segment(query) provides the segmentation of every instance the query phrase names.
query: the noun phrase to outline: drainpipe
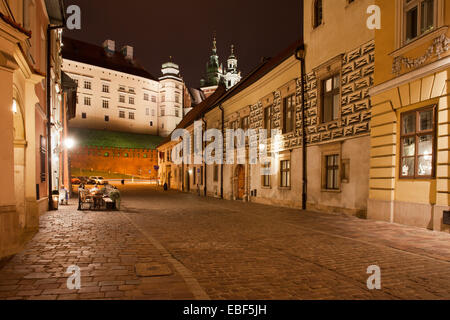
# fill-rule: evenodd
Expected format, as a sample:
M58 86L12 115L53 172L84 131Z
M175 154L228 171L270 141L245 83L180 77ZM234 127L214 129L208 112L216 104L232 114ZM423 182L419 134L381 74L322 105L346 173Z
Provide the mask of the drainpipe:
M222 159L221 170L221 199L224 199L224 179L223 175L224 171L224 159ZM220 105L219 108L221 111L221 127L222 135L223 139L225 137L224 118L224 109L222 105ZM224 149L225 147L224 143L222 146L223 150L222 151L222 158L225 151Z
M53 30L63 29L65 26L54 26L48 25L47 32L47 70L46 89L47 111L47 151L48 173L48 192L49 210L54 210L52 198L53 185L52 184L52 178L53 174L52 170L52 146L51 137L52 139L51 130L51 74L51 62L52 42L51 35Z
M305 65L305 46L303 45L297 48L295 54L296 59L300 61L301 65L302 100L302 180L302 210L307 210L307 147L306 124L306 114L305 109L306 105L305 96L305 85L306 81L305 76L306 78Z
M204 165L204 197L207 197L207 165L205 159L205 158L203 159ZM202 116L202 121L204 125L203 134L203 152L205 152L206 148L206 142L204 138L205 134L206 134L207 122L206 122L204 114Z
M182 182L182 190L180 191L184 192L185 186L185 182L184 165L184 159L185 153L184 155L185 151L183 147L182 164L181 178ZM181 143L184 144L183 137L179 137L181 138Z

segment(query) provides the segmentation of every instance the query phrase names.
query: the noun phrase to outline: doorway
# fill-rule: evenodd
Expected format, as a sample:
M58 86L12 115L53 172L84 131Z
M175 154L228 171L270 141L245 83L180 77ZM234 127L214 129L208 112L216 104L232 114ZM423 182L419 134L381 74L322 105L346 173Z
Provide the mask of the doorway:
M245 169L243 165L239 165L236 167L235 178L235 188L236 200L244 200L245 194Z

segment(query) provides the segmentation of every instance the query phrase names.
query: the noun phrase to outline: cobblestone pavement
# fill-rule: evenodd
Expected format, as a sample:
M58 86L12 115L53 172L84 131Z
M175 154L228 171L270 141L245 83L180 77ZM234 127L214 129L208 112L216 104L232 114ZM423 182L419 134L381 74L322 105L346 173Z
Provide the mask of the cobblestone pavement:
M0 272L0 299L252 299L450 299L450 235L399 225L364 220L342 215L333 215L198 197L194 195L160 191L147 186L128 186L122 189L123 199L122 212L78 212L72 207L44 215L41 220L41 230L23 252L12 259ZM135 273L135 263L145 263L171 269L171 275L156 277L141 277ZM72 263L82 268L82 289L74 291L67 290L65 269ZM367 290L367 267L376 264L381 268L382 290Z

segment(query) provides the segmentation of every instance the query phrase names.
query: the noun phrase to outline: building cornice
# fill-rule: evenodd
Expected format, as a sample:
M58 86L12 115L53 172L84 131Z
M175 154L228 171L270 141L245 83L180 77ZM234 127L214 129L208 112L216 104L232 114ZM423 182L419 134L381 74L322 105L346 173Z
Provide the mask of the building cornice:
M369 90L369 96L375 96L402 85L424 77L431 74L438 72L450 67L450 55L442 59L400 76L380 84L373 87Z

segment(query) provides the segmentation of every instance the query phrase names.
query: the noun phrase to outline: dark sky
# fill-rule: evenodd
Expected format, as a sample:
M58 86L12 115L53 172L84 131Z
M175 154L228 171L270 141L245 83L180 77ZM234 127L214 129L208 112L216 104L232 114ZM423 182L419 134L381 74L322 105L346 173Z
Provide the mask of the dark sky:
M182 75L189 86L198 87L200 78L204 77L206 63L211 53L213 32L216 31L219 57L224 66L230 53L230 45L234 43L240 69L244 76L257 65L262 57L272 57L301 36L301 0L281 0L275 1L259 0L114 0L65 0L66 5L77 4L82 9L81 30L66 31L64 35L99 45L106 39L116 40L116 48L128 44L134 47L135 57L153 76L160 77L160 65L169 60L169 56L174 56L173 61L180 65Z

